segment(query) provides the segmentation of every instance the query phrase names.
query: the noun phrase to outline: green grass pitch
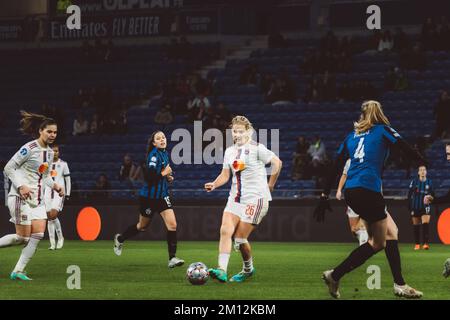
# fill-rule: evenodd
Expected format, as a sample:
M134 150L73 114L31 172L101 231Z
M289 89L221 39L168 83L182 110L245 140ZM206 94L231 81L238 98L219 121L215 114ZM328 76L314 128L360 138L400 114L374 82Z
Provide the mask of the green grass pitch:
M42 241L37 253L27 268L28 273L34 280L30 282L11 281L8 276L20 253L21 247L0 249L0 299L331 299L320 277L323 271L334 266L344 258L356 244L316 243L276 243L258 242L252 243L256 270L256 276L247 282L238 284L221 284L210 279L204 286L192 286L185 278L185 271L190 262L202 261L209 267L214 267L217 262L217 242L180 242L178 248L179 256L187 261L184 266L168 270L167 264L166 242L144 241L129 241L125 245L122 257L115 256L112 249L113 241L82 242L78 241L66 241L63 250L47 251L48 241ZM429 251L412 251L412 244L401 244L401 251L404 276L407 283L424 292L424 299L450 299L450 279L444 279L441 274L445 259L450 257L450 247L434 244ZM384 252L380 252L363 266L343 278L341 282L341 299L397 299L392 293L392 279ZM66 283L69 276L66 268L71 265L78 265L81 270L81 290L68 290ZM368 265L378 265L381 269L381 289L369 290L366 285L369 276L366 272ZM229 276L241 269L240 253L232 252L229 268Z

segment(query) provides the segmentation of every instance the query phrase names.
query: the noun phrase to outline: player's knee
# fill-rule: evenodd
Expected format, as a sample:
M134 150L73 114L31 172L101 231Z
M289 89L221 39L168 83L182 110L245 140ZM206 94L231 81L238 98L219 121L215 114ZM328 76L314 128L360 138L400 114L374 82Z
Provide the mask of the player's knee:
M136 225L136 229L140 232L144 232L146 230L146 226L142 225L144 224L139 223Z
M232 226L228 225L222 225L220 229L220 235L226 237L231 237L234 231Z
M241 245L248 243L248 240L244 238L235 238L234 241L234 249L237 251L239 251L241 247Z
M27 244L29 240L29 237L25 237L18 235L16 235L15 242L16 245L23 244Z
M386 246L386 242L385 240L383 241L373 241L373 243L371 244L374 251L377 252L383 250Z
M36 232L38 233L33 233L31 234L31 238L38 240L42 240L44 237L44 233L42 232Z
M177 223L175 221L173 222L168 222L167 227L168 230L171 231L176 231L177 227Z

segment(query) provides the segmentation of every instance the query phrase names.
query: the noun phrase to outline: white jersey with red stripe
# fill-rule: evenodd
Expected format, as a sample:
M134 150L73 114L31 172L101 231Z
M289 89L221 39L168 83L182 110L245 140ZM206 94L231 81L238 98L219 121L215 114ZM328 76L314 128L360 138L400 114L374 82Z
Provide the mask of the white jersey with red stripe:
M8 196L19 196L18 187L24 185L29 187L33 193L31 195L31 199L25 200L30 207L36 207L44 204L44 193L46 185L44 180L49 178L50 167L52 165L54 154L53 150L49 147L41 147L36 139L22 146L16 154L9 160L15 163L16 167L13 173L14 177L9 177L13 183Z
M268 185L267 174L265 165L269 163L275 154L263 145L252 141L240 146L235 144L226 149L224 157L223 168L231 170L233 177L228 201L232 201L244 204L253 204L262 198L268 201L272 200L270 191Z
M70 176L70 173L68 165L64 160L60 159L59 159L51 165L51 176L56 183L60 186L64 186L65 184L65 177ZM67 188L66 190L66 194L70 194L70 192L67 192Z

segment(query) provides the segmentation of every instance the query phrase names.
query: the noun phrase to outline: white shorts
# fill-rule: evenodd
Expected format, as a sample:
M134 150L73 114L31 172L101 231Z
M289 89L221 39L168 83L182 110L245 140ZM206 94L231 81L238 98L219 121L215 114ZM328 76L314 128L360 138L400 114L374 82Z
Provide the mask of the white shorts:
M359 218L359 215L354 212L350 207L347 207L347 211L346 212L348 216L348 218Z
M27 202L19 197L15 196L9 196L8 199L8 206L10 213L11 217L10 222L11 222L17 225L31 225L31 220L40 220L47 219L47 215L46 210L44 205L40 205L32 208Z
M239 217L242 222L244 222L255 225L258 225L266 215L268 211L269 207L269 201L262 198L257 200L254 204L245 204L239 203L229 199L226 206L224 210L225 212L229 212Z
M57 212L61 212L63 208L64 202L64 197L60 197L58 193L53 190L47 189L46 190L44 198L44 199L46 211L49 212L53 209L59 211Z

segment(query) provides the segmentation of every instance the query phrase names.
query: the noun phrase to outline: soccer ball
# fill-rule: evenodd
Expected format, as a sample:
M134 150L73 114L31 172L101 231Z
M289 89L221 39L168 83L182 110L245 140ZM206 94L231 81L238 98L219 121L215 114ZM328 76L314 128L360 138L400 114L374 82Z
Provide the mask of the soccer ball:
M187 270L186 277L191 284L196 285L202 285L206 283L209 278L209 274L207 266L204 263L200 262L191 263Z

